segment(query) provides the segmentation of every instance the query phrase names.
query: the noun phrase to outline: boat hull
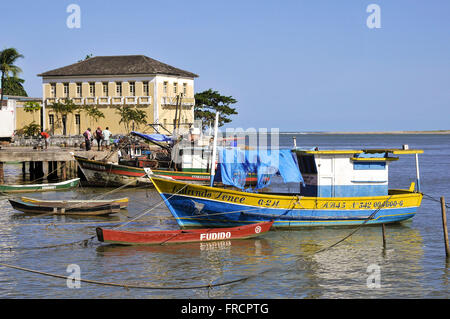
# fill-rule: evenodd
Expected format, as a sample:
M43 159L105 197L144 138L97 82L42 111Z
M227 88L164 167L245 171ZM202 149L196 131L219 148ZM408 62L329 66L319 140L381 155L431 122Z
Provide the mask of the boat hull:
M296 195L281 195L252 193L223 188L195 185L152 177L153 183L181 228L202 227L224 227L234 225L248 224L274 220L273 228L287 228L325 226L335 226L388 223L398 222L412 218L416 213L422 199L422 194L403 190L393 190L388 196L327 198L323 197L304 197Z
M96 230L98 240L102 242L126 245L155 245L200 242L205 242L225 240L244 239L255 237L268 232L273 222L264 222L255 224L226 228L200 229L186 231L182 230L168 231L153 231L145 232L121 231L98 228Z
M71 207L77 206L92 207L102 205L119 205L121 209L127 208L128 206L129 199L127 198L112 199L110 200L107 199L103 200L49 200L39 199L27 197L20 197L21 201L43 206L58 207Z
M79 178L74 179L57 183L46 184L42 184L8 185L0 185L0 193L17 193L36 192L57 191L62 190L66 190L78 187L80 180Z
M28 202L24 202L19 200L15 200L9 199L11 206L15 209L28 214L40 214L63 215L92 216L98 216L107 215L120 212L120 204L105 204L93 206L91 205L87 207L86 206L74 205L70 207L64 206L47 206L39 205Z
M90 160L79 157L75 157L82 171L86 178L89 185L94 186L109 186L114 187L126 185L131 186L136 186L148 184L152 184L148 178L143 168L129 166L109 163L105 163L100 161ZM152 170L155 176L159 176L181 181L188 181L191 183L202 185L209 185L210 181L210 174L202 172L195 172L163 170ZM247 184L255 183L257 180L256 176L251 176L247 178Z

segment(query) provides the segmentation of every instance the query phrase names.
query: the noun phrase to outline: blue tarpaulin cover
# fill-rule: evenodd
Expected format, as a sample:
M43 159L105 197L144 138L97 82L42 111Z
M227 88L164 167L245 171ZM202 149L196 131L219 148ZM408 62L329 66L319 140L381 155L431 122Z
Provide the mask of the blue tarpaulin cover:
M166 142L171 141L171 138L168 136L161 134L145 134L133 131L131 133L142 138L146 139L150 141L161 142Z
M302 176L299 170L296 157L288 149L280 150L242 150L238 148L218 148L219 159L218 172L216 180L220 180L223 184L234 186L244 190L246 178L249 173L256 173L258 180L255 189L260 189L266 187L270 184L270 178L276 174L280 174L285 183L295 182L300 183L304 183Z

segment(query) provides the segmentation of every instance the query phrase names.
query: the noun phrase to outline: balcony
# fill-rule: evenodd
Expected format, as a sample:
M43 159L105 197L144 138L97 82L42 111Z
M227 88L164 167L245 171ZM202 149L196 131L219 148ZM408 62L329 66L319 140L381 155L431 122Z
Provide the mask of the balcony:
M162 97L161 100L161 106L164 107L168 108L172 108L177 106L177 98L175 97ZM187 109L193 107L195 104L195 99L193 98L182 98L181 103L181 105L182 107Z
M74 104L79 105L96 105L105 107L111 105L123 105L148 106L152 104L152 96L138 96L140 97L132 96L102 96L100 97L74 97L70 98ZM59 98L53 97L51 98L45 98L45 104L50 107L53 103L62 102L62 103L67 99L64 97ZM176 104L176 98L175 100L174 107Z
M125 96L124 99L125 104L130 105L136 105L137 103L137 97L135 96Z
M138 97L138 103L141 105L147 105L151 104L151 96L140 96L142 97Z
M106 97L102 96L104 97L98 97L97 100L99 105L107 105L111 104L111 97Z

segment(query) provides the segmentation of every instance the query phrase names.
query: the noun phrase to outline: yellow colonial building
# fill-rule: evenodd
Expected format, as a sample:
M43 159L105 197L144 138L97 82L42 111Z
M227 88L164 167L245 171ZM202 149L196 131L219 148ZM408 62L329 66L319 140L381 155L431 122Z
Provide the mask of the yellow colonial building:
M120 123L121 117L118 113L118 109L123 106L140 109L146 112L147 123L152 125L162 133L172 132L175 123L180 123L181 128L186 128L194 122L194 79L199 75L176 68L143 55L127 55L123 56L102 56L92 57L86 60L39 74L43 81L43 127L55 135L80 135L89 127L94 131L99 125L103 130L106 126L114 134L126 134L125 124ZM53 103L64 101L68 98L80 107L77 111L64 115L55 112L52 108ZM88 105L94 106L104 114L104 118L95 119L89 116L81 107ZM134 129L153 133L151 126L142 126Z

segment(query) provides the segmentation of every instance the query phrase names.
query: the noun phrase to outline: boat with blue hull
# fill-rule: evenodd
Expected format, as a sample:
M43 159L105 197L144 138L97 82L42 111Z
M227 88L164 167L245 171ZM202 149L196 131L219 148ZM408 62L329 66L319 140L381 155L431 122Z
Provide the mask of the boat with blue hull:
M397 149L373 150L345 150L337 151L299 150L295 149L290 150L302 176L299 192L290 194L251 192L242 189L196 185L154 176L149 169L147 173L180 227L184 228L201 227L226 227L274 220L273 228L288 228L322 226L366 225L399 222L410 219L416 214L422 199L418 175L415 181L406 189L388 189L388 163L399 159L390 155L405 154L417 154L424 152L420 150Z

